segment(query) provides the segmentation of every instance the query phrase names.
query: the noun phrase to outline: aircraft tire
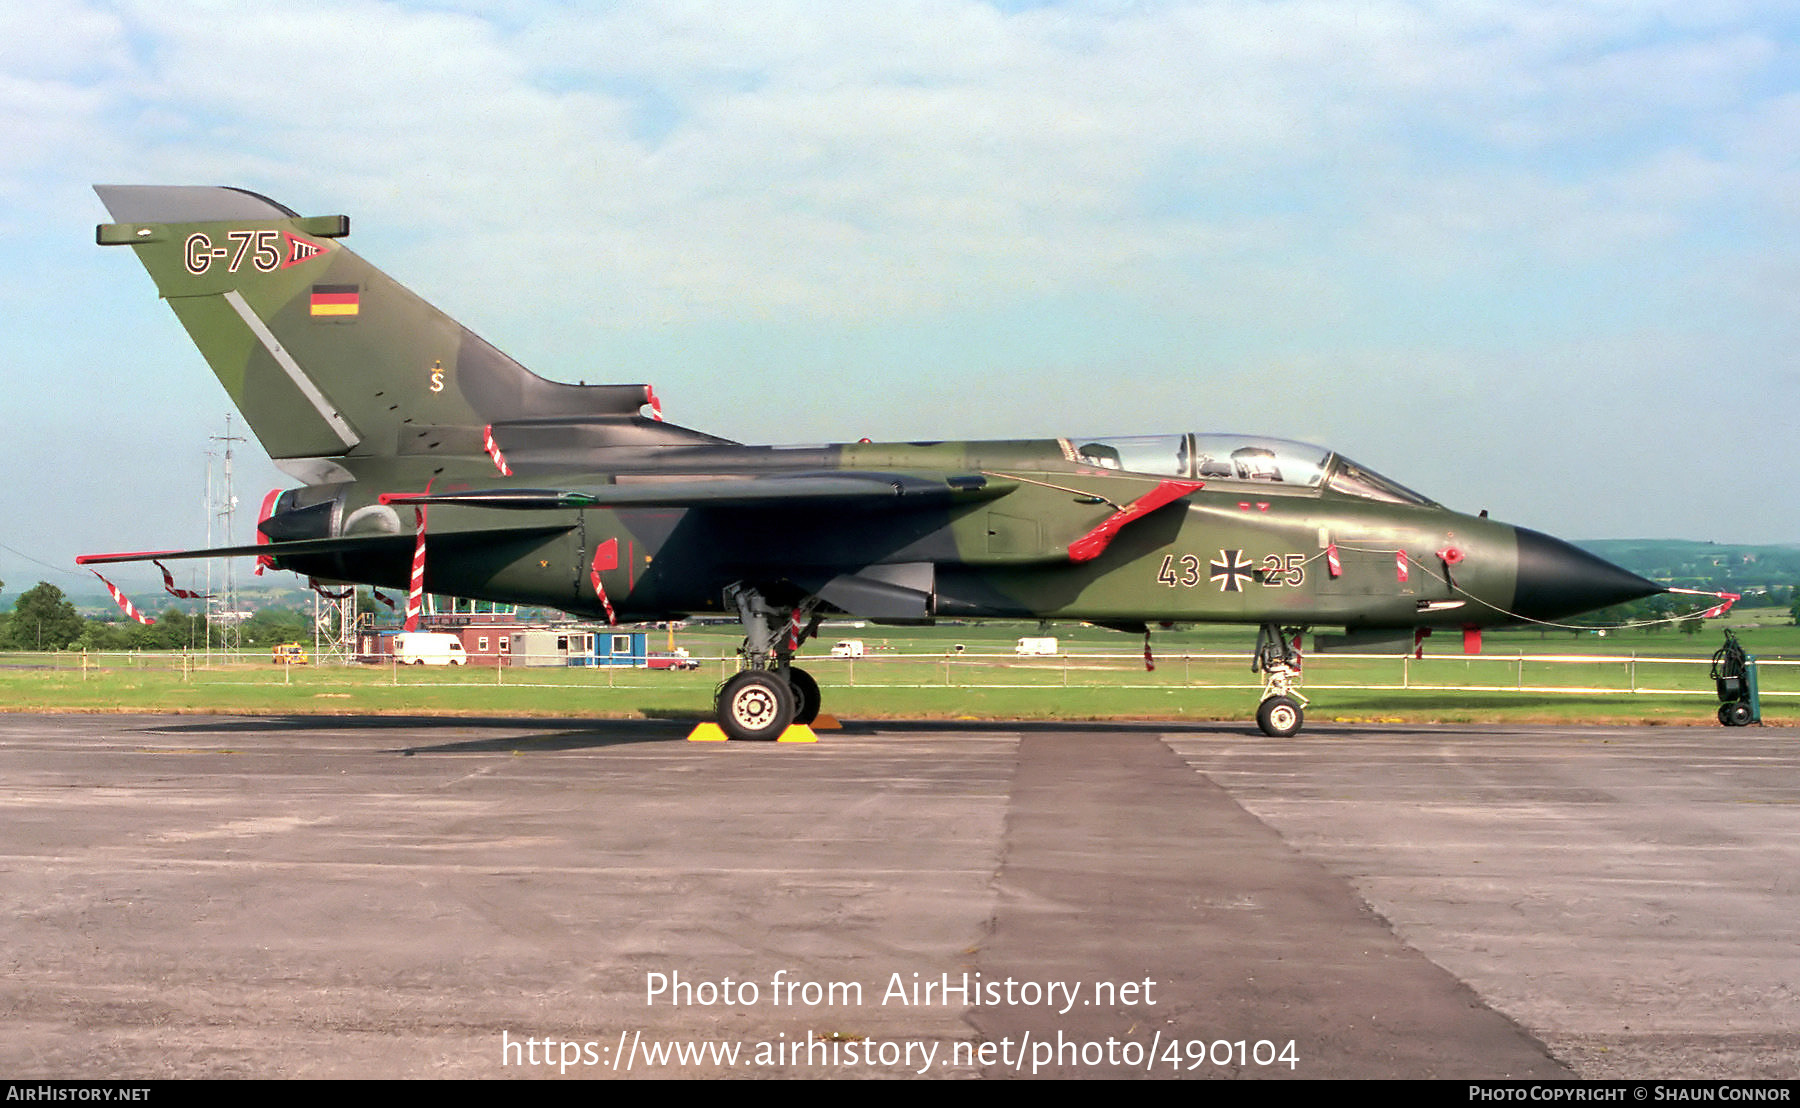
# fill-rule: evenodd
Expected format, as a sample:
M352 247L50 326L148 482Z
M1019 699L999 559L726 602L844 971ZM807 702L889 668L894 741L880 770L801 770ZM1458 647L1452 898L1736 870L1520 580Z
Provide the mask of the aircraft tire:
M1262 701L1257 712L1257 725L1267 736L1281 738L1290 737L1301 730L1304 720L1303 710L1297 701L1285 696L1275 696Z
M778 738L795 719L795 695L787 683L774 674L760 670L747 670L732 676L721 685L717 698L717 723L730 739L760 741L771 741Z
M814 678L804 670L790 666L788 670L789 683L794 696L795 704L793 723L809 725L816 720L821 709L822 697L820 687Z

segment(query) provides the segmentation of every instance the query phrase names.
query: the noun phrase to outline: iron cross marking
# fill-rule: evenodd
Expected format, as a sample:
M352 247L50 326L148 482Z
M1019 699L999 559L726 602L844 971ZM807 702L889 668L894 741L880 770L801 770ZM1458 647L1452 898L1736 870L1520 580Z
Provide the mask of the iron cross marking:
M1221 592L1241 592L1245 583L1253 577L1253 564L1243 558L1241 550L1221 550L1219 559L1210 563L1211 580L1218 583Z

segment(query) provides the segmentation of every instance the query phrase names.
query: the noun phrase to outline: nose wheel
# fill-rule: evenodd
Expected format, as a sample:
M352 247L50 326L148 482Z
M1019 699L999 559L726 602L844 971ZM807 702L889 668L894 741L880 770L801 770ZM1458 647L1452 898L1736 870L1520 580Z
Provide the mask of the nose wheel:
M1291 696L1274 696L1261 701L1257 713L1257 722L1260 729L1269 737L1289 737L1299 732L1304 722L1304 711L1302 705Z
M1290 737L1300 731L1304 722L1304 708L1310 702L1296 689L1301 680L1300 653L1290 640L1301 631L1285 632L1276 625L1266 625L1259 630L1256 654L1251 668L1264 674L1265 680L1263 695L1256 714L1256 723L1266 736L1281 738Z

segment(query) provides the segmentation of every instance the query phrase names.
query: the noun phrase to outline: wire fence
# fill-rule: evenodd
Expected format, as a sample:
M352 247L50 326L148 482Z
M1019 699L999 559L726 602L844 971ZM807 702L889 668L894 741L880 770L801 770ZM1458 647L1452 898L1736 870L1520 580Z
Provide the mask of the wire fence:
M666 658L648 665L568 664L559 656L512 655L507 664L402 664L389 656L372 663L307 657L305 662L271 660L268 655L172 652L63 652L0 653L0 681L47 675L63 681L124 682L145 678L213 685L494 685L541 688L579 686L638 688L721 681L739 668L736 655L691 658L694 668L669 669ZM1009 653L873 651L860 656L804 655L796 660L824 686L876 688L1067 689L1257 689L1262 683L1244 652L1156 654L1149 668L1142 653L1069 652L1028 657ZM1534 694L1635 694L1716 696L1710 676L1711 657L1532 653L1470 655L1312 654L1303 660L1306 689L1379 690ZM1760 693L1765 698L1800 697L1800 659L1758 660Z

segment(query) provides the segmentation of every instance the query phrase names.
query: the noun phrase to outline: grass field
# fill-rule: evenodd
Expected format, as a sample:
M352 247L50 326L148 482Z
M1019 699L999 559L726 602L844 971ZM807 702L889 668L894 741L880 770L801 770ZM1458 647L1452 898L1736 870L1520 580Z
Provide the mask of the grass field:
M277 666L262 658L228 662L170 654L19 654L0 656L0 708L21 711L112 711L325 714L365 713L703 719L715 684L735 669L736 630L721 626L684 629L676 641L704 663L694 672L544 667L456 668L341 665ZM1154 634L1156 670L1145 671L1139 639L1094 628L1059 626L1060 656L1022 659L1012 652L1017 637L1036 633L1030 624L920 628L832 627L803 654L803 663L824 687L826 710L842 718L1249 720L1261 685L1247 665L1251 637L1243 628L1204 628ZM1704 634L1616 632L1607 636L1522 632L1488 633L1481 656L1464 656L1457 635L1427 641L1425 658L1309 655L1305 661L1309 719L1366 722L1651 722L1713 724L1717 703L1707 669L1722 637L1711 624ZM1732 618L1745 649L1759 658L1765 722L1800 725L1800 628L1779 625ZM833 640L860 638L869 653L853 660L825 657Z

